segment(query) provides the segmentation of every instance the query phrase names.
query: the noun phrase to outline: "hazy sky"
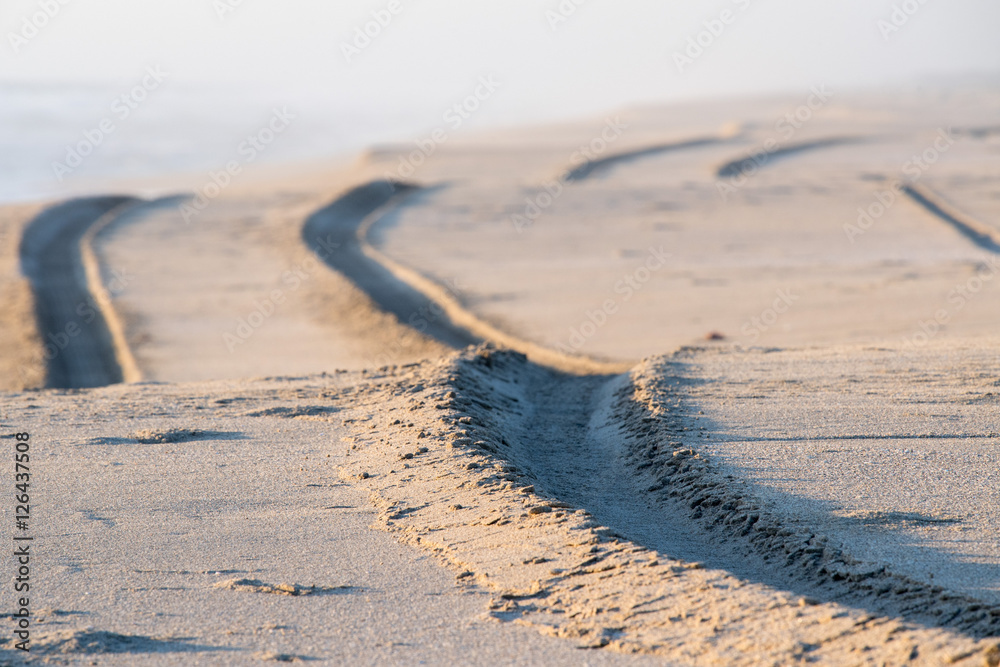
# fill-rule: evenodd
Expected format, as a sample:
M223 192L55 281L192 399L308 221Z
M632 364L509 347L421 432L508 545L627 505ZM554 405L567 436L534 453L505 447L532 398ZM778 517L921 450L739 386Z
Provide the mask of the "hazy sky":
M804 89L819 83L839 86L908 83L925 75L1000 71L1000 3L995 0L719 0L706 2L659 0L401 0L395 1L257 0L4 0L0 6L0 81L137 83L145 67L159 65L175 83L225 83L298 104L310 99L336 108L439 117L443 110L475 89L478 78L492 75L502 86L481 115L488 122L584 115L637 101L665 100L715 94ZM344 44L355 46L356 30L375 18L373 12L391 18L367 46L345 55ZM684 51L702 33L703 51ZM679 68L676 54L692 58Z

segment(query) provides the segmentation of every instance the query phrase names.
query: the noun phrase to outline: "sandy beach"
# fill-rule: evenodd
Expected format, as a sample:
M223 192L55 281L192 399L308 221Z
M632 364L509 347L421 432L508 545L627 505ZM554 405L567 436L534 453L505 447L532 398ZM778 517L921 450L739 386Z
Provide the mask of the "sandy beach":
M1000 661L1000 335L1000 203L996 91L831 94L819 88L808 94L640 106L572 122L469 133L425 151L420 143L375 145L346 165L263 170L209 199L135 183L103 195L0 207L0 433L16 449L15 433L31 434L31 652L16 650L17 635L0 637L0 664L238 665L277 661L329 664L999 665ZM17 538L14 504L6 504L3 539ZM16 625L17 601L7 595L5 614Z

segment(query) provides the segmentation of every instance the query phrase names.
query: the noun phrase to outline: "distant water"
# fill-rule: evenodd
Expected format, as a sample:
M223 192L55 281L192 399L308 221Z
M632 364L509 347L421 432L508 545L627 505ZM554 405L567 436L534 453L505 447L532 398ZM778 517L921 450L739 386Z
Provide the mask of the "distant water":
M252 150L254 162L283 162L348 154L374 142L408 136L419 129L419 123L413 118L408 123L396 117L331 109L329 104L302 103L284 104L240 91L175 86L149 79L150 89L135 92L128 87L0 83L0 203L103 191L118 179L215 170L232 160L247 161L251 153L243 142L266 127L277 109L296 116L262 151Z

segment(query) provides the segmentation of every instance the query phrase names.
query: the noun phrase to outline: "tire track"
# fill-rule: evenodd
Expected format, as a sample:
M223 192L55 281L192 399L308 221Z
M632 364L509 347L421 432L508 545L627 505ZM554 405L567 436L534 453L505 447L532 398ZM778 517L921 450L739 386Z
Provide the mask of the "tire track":
M420 318L427 323L423 333L455 349L483 342L474 333L450 320L446 315L424 319L423 314L434 312L437 308L433 300L413 285L397 280L390 269L367 255L361 229L367 220L379 218L420 188L410 184L377 180L356 187L348 191L327 206L311 214L303 226L302 237L307 246L332 268L340 272L370 297L382 310L395 316L402 324L412 326Z
M342 479L367 486L379 511L378 525L403 542L436 555L456 569L460 581L472 582L494 593L489 615L499 620L533 626L543 633L571 639L583 648L659 655L672 664L916 664L992 664L1000 618L993 609L966 597L849 561L819 536L783 524L781 517L754 506L732 479L713 470L710 462L682 442L690 437L690 414L676 404L689 381L682 358L651 362L619 376L573 376L534 364L518 353L484 346L448 358L379 374L382 389L361 398L359 414L371 415L373 405L389 407L352 431L352 456L341 472ZM408 408L415 424L392 418Z
M130 367L127 346L121 347L124 338L114 329L120 326L114 318L110 323L107 316L111 311L106 294L91 289L101 284L99 268L90 246L93 233L141 200L126 196L102 196L75 199L55 205L45 210L29 223L23 234L19 248L22 271L31 283L35 299L37 325L46 350L46 386L54 388L96 387L135 379L134 367Z
M664 153L724 143L728 143L732 139L712 136L681 141L664 143L619 153L602 158L585 162L571 169L565 173L562 180L569 182L581 181L601 172L609 170L616 165Z
M148 204L132 201L110 212L93 224L86 232L80 242L80 255L86 278L87 288L101 313L113 347L116 361L121 372L121 382L137 382L142 380L142 375L128 342L124 323L113 306L112 296L105 287L100 261L94 247L97 236L119 221L126 213ZM156 201L170 201L172 197Z
M500 330L472 313L444 286L384 255L367 240L370 230L384 215L402 205L411 197L428 192L428 188L411 184L377 180L353 188L307 218L302 231L303 240L327 265L341 273L361 289L383 310L395 316L400 323L455 349L489 341L522 352L537 363L575 374L615 373L625 371L632 364L604 362L581 356L569 356L524 340Z
M699 380L689 374L680 358L645 361L624 375L575 377L537 366L509 352L488 349L464 355L454 366L450 407L457 410L456 423L467 424L469 442L477 441L480 450L514 465L540 492L592 513L598 521L629 540L673 558L701 561L741 578L822 600L847 604L881 616L900 617L925 626L947 628L977 639L1000 636L1000 607L858 560L841 550L828 536L789 524L721 473L690 438L696 420L676 404L684 398L684 386ZM519 399L510 409L500 410L488 406L502 406L512 395ZM737 548L731 553L719 546L726 543Z
M756 153L729 161L719 166L716 171L716 177L721 178L737 176L743 173L752 173L775 160L804 152L828 147L859 143L866 140L860 137L833 137L787 145L772 151L763 151L763 155Z
M902 185L902 190L910 199L930 213L951 226L977 246L990 252L1000 253L1000 232L981 222L959 211L947 203L939 196L927 188L914 183Z

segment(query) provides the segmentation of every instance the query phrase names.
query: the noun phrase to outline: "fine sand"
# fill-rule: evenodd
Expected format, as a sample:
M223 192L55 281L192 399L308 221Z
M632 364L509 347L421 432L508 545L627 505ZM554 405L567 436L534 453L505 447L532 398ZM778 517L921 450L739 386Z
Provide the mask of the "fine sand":
M996 93L967 91L950 94L832 95L794 126L781 123L809 97L632 109L603 118L452 139L423 156L411 146L375 146L348 169L247 180L209 201L135 186L149 198L118 195L2 209L0 268L4 386L0 407L3 433L32 433L33 662L66 664L245 664L268 660L347 664L666 664L993 665L1000 663L1000 550L997 402L1000 200L984 186L1000 176L995 133L986 131L1000 106ZM0 649L12 665L26 660L8 640Z
M42 205L0 206L0 312L4 313L0 321L0 349L4 350L0 358L0 388L7 391L18 391L25 388L36 388L45 385L45 366L41 339L35 321L34 299L30 283L20 270L19 243L24 226L40 212Z

